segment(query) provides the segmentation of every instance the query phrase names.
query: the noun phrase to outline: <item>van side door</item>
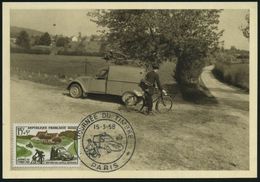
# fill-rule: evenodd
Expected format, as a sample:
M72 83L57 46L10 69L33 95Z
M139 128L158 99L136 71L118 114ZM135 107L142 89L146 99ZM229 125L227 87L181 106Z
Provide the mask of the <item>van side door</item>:
M108 69L102 69L96 76L95 78L91 80L89 84L90 84L89 88L90 90L88 91L92 93L96 93L105 94L106 92L107 81L108 73Z

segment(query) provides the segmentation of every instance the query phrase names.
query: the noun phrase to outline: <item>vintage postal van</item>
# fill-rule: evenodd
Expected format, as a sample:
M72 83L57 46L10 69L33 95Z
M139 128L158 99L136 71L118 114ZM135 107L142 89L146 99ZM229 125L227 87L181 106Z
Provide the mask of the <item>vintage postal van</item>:
M145 69L136 67L112 65L105 68L100 69L95 77L87 76L81 76L70 82L67 88L69 91L71 97L75 98L79 98L83 96L87 96L88 93L105 94L122 96L126 93L130 91L130 92L134 90L141 91L141 89L138 85L140 81L145 75Z

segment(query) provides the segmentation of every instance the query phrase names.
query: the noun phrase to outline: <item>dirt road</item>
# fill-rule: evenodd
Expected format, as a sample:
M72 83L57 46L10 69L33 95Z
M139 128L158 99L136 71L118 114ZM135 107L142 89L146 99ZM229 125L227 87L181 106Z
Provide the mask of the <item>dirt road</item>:
M212 72L211 72L214 67L210 66L205 68L201 76L202 79L204 83L210 91L217 99L219 103L219 106L226 107L228 108L226 109L232 109L227 112L236 112L236 114L238 110L241 114L240 110L248 111L249 109L249 96L247 92L240 89L220 82L213 76ZM245 115L240 115L243 116Z
M212 75L210 71L211 68L207 68L203 73L201 79L220 103L213 105L203 105L193 104L183 101L180 95L177 95L172 112L165 114L157 114L154 116L145 116L138 113L125 111L120 104L120 98L116 97L99 96L95 95L85 99L73 99L68 96L66 91L61 89L14 78L11 79L11 116L12 122L19 123L35 122L48 123L58 123L73 122L78 123L87 115L96 111L105 110L109 110L121 113L130 122L134 129L137 139L135 152L132 158L123 169L136 170L176 170L180 169L201 170L244 170L249 168L249 134L248 130L249 114L249 99L247 94L235 88L230 87L217 81Z

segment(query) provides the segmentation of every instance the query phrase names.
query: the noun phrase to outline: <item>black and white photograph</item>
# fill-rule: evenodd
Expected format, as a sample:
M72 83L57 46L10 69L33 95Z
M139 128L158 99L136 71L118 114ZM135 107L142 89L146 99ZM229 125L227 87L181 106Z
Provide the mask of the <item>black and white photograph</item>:
M8 3L4 3L4 24L3 28L4 38L3 62L4 72L3 84L4 90L4 136L6 144L2 150L8 154L4 162L8 168L5 173L8 178L47 177L61 178L82 177L130 177L134 175L141 177L217 177L222 175L226 177L256 177L256 146L257 58L256 44L257 36L257 3L249 3L147 3L103 3L41 3Z

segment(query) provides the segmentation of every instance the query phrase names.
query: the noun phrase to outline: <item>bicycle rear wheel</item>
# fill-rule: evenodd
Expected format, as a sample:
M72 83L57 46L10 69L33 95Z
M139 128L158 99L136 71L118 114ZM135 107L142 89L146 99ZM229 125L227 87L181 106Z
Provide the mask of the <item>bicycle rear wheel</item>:
M160 113L164 113L168 112L172 109L173 103L173 98L172 100L171 96L163 96L157 101L156 106L156 110Z

